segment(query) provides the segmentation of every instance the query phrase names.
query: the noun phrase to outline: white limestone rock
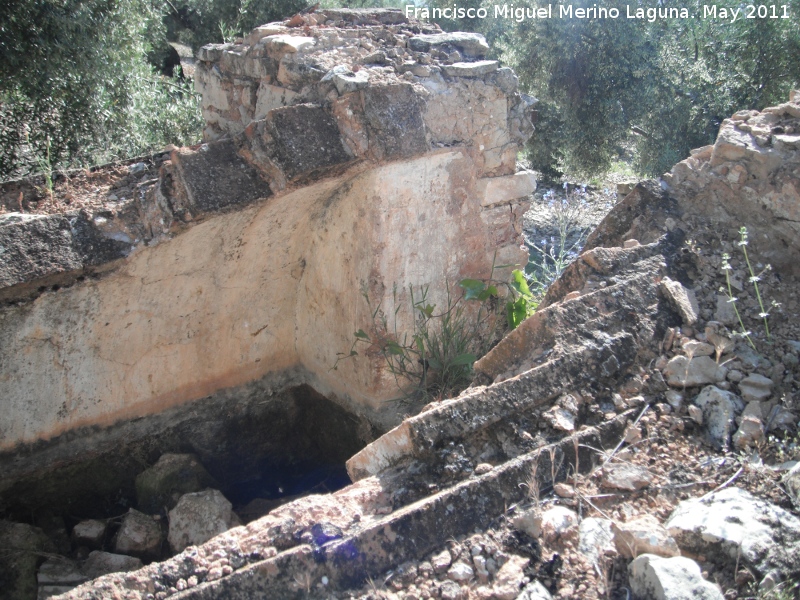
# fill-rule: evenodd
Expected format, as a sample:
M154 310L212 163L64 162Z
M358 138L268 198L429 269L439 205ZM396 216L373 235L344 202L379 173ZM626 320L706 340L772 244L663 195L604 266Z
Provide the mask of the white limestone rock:
M683 501L676 508L665 525L680 547L688 552L705 555L711 560L717 560L722 562L738 560L762 578L772 570L785 574L792 572L800 562L800 518L775 505L756 498L746 491L735 487L729 487L702 498Z
M723 600L724 596L718 586L703 579L699 565L692 560L684 557L663 558L652 554L641 554L629 566L629 580L634 597L645 598L649 600Z

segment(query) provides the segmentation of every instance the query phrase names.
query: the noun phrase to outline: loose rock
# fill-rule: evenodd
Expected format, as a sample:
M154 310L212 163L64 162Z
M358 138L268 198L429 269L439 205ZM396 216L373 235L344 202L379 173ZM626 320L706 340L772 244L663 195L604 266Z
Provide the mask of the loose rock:
M676 542L665 527L660 524L656 518L650 515L646 515L637 519L624 523L612 523L612 529L614 536L614 543L618 552L625 557L633 558L642 553L648 553L666 557L679 556L680 550Z
M762 375L754 373L743 379L739 383L739 390L745 402L758 401L763 401L769 399L772 394L772 389L774 382L770 379Z
M168 541L173 552L179 552L190 545L198 545L228 530L234 524L234 516L231 503L217 490L208 490L204 491L186 494L181 497L176 506L169 514L169 528Z
M159 459L156 464L139 474L136 478L137 505L140 510L153 514L157 513L165 507L173 508L181 496L186 493L200 491L216 484L194 454L164 454Z
M676 356L668 362L663 374L671 387L691 387L709 384L724 380L728 369L717 364L714 360L707 356L701 356L690 359L685 356Z
M637 557L629 566L629 579L632 591L635 597L651 600L725 600L719 587L703 579L699 565L692 560L684 557L663 558L652 554L644 554Z
M740 558L741 562L762 577L774 569L786 574L794 572L800 561L800 518L775 505L758 499L740 488L732 487L721 490L703 498L684 501L679 504L665 525L682 549L724 562Z
M727 447L729 443L735 415L744 409L744 405L740 398L731 392L724 391L714 386L706 386L694 401L695 405L703 411L703 422L713 443L722 448Z
M648 486L653 480L652 474L645 468L640 466L627 463L618 463L604 467L601 483L604 488L628 491L635 491Z
M159 556L161 550L162 534L160 525L150 516L131 508L124 518L116 538L115 551L120 554L126 554L146 558L155 558Z

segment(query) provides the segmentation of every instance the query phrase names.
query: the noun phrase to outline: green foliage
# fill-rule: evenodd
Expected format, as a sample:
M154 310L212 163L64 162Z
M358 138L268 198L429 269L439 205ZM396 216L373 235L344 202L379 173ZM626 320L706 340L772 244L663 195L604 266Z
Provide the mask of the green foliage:
M110 0L18 0L0 8L0 178L24 174L39 167L44 156L51 168L93 163L141 153L169 144L198 141L202 125L195 95L188 85L158 77L147 62L147 54L164 34L159 3L149 0L132 0L123 3Z
M800 0L787 1L789 19L738 19L734 22L701 18L704 4L696 0L687 3L668 0L657 3L663 9L687 7L690 18L627 19L624 6L605 0L581 0L569 3L574 7L621 8L619 19L558 18L559 4L553 4L553 19L479 19L440 22L444 28L481 31L493 45L492 53L514 68L521 77L522 90L538 97L536 131L526 150L534 169L551 178L567 172L578 177L604 172L631 142L636 148L636 169L645 174L658 176L689 155L689 150L713 142L722 119L741 109L759 109L786 101L789 91L800 82ZM463 7L482 5L493 15L493 3L470 0ZM427 5L445 7L453 4L445 0L428 0ZM513 3L516 8L536 6L531 0Z
M180 41L195 48L208 43L230 42L259 25L287 18L307 7L310 3L304 0L185 0L177 2L173 0L169 5L164 21L166 25L168 39Z
M343 359L357 356L356 346L361 342L382 356L388 369L404 394L444 397L457 393L469 385L471 380L472 366L482 348L480 332L486 316L481 307L476 317L465 305L467 292L459 298L454 298L447 286L445 306L441 312L436 312L436 307L428 301L428 286L416 288L409 286L408 292L414 317L414 331L401 333L397 328L398 315L403 305L398 300L398 289L392 290L395 309L391 322L380 305L374 308L367 292L363 289L362 294L370 307L372 318L369 335L362 328L354 333L355 340L349 354L340 354L334 367Z
M571 189L564 183L565 195L560 197L551 188L543 196L554 216L557 235L550 238L549 243L547 239L539 240L526 239L530 258L526 269L532 296L536 305L540 302L549 287L578 255L589 233L589 228L579 226L581 212L587 209L588 202L585 187Z
M629 124L641 114L643 91L653 76L653 65L658 56L657 45L653 42L651 29L645 21L624 19L582 19L555 18L526 20L514 26L503 43L505 59L515 67L525 84L540 101L542 113L536 125L545 129L534 136L530 146L535 168L549 173L561 171L567 166L572 173L587 174L607 170L618 153L619 146L628 138ZM574 6L592 6L595 2L577 2ZM597 6L606 6L607 2L599 2Z
M447 284L444 307L440 309L429 301L429 286L408 287L408 296L414 321L413 332L398 331L398 316L403 308L397 288L393 289L394 313L389 317L380 305L374 307L366 289L361 292L370 309L371 321L368 330L360 329L354 333L354 341L348 353L339 353L332 369L336 369L340 361L358 356L357 346L366 345L369 351L381 356L401 391L406 395L443 398L457 394L471 383L473 363L488 350L498 334L498 285L507 289L507 301L505 307L508 327L512 329L533 312L535 306L523 272L514 269L510 283L469 278L459 281L460 295L455 298Z

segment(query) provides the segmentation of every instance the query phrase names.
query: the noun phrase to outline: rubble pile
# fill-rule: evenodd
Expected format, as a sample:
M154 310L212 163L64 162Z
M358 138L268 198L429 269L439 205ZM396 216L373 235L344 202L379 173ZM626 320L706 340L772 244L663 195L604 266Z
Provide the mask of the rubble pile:
M157 516L127 510L120 525L126 551L149 561L157 539L175 554L166 560L83 583L92 555L70 569L21 554L14 571L28 590L37 567L40 585L78 585L60 597L73 599L358 598L488 600L617 597L732 600L770 593L795 593L800 575L800 452L797 447L800 355L795 254L800 247L797 212L800 201L800 95L795 91L787 104L726 119L715 145L699 150L658 181L639 182L590 235L585 249L549 289L538 310L475 364L475 383L456 398L436 400L378 436L346 461L351 484L333 493L304 495L242 526L219 491L200 468L176 479L168 467L180 462L169 456L155 465L164 473L140 475L141 506L164 507ZM427 179L453 185L445 215L479 223L488 196L508 214L533 183L503 156L516 134L492 138L500 105L507 125L525 101L511 89L503 92L503 70L482 60L485 46L474 36L442 34L390 11L320 11L259 28L239 44L204 47L197 72L204 98L208 144L174 152L159 181L159 218L148 222L175 236L164 248L207 226L240 220L266 234L278 230L301 194L313 192L302 210L322 223L311 242L317 250L337 248L389 220L401 229L423 204L395 213L397 197L367 217L368 202L349 207L355 217L333 232L338 245L321 245L349 193L370 181L364 163L408 186L434 163L454 179ZM335 302L340 289L324 288L325 274L347 272L337 262L320 265L305 262L290 286L322 286L290 298L341 319L356 312ZM224 189L240 176L284 207L259 224L259 205L234 212ZM3 523L0 532L19 546L56 554L59 536L28 525ZM299 349L305 368L318 367L330 316L282 347ZM104 537L102 525L86 521L70 532L87 550ZM467 262L489 237L476 236L456 253ZM479 101L462 120L452 118L465 95ZM221 251L232 262L246 245L241 237ZM305 139L324 152L294 152L293 140ZM356 193L376 202L378 185ZM338 343L354 328L346 317ZM364 384L357 366L349 385ZM407 259L400 254L385 259L384 265Z

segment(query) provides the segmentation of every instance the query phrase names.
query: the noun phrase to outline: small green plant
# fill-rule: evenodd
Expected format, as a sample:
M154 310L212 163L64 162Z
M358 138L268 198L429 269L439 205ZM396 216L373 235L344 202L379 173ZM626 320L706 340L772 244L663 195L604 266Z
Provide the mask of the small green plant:
M354 341L348 353L339 353L333 369L337 368L340 361L358 356L357 346L365 344L370 352L379 354L405 396L419 395L441 398L452 396L471 384L473 363L487 351L499 333L499 286L507 289L505 312L508 328L513 329L536 308L522 270L513 270L511 281L507 283L494 280L466 279L459 280L460 293L457 297L446 283L444 306L440 309L429 301L429 286L408 286L408 295L414 320L412 332L399 332L398 317L403 306L397 286L393 288L394 313L389 317L380 304L374 306L367 290L362 288L362 294L370 309L371 321L368 332L361 328L354 333ZM510 265L492 267L492 274L495 269Z
M501 283L491 279L487 281L472 279L464 279L459 282L459 286L465 290L465 300L471 300L476 299L482 302L498 295L497 284L506 286L508 293L508 299L505 306L506 319L509 330L513 330L526 318L532 315L538 305L529 287L527 279L523 271L516 269L511 272L511 280L507 283Z
M219 21L218 26L224 43L231 43L235 41L235 39L241 35L245 18L248 12L252 0L241 0L238 7L235 21L229 24L222 20Z
M436 305L429 303L428 286L422 286L416 289L410 285L408 291L414 318L413 332L407 333L398 332L398 316L402 308L397 287L393 288L394 311L391 321L380 305L373 308L368 292L364 289L362 294L370 308L372 321L369 334L362 329L355 332L355 340L348 355L340 355L336 360L357 356L356 345L363 343L382 356L389 371L405 395L420 393L436 397L444 397L457 392L469 385L471 378L472 366L480 352L479 330L484 318L480 309L477 317L468 314L463 301L465 296L455 299L447 285L445 305L442 311L436 312Z
M40 192L45 192L48 196L52 204L54 196L53 169L51 154L51 140L49 136L46 138L45 151L44 156L37 156L36 159L37 166L44 179L44 186L40 187Z
M538 242L526 239L527 245L532 249L531 258L526 270L529 274L529 286L537 304L544 296L548 288L563 272L569 264L575 260L587 237L589 229L579 225L581 213L586 210L588 201L585 186L570 190L569 185L564 183L564 196L560 196L552 189L545 193L543 198L548 204L555 218L556 236L551 236L549 240L545 238Z
M749 274L748 282L753 284L756 297L760 308L759 317L763 320L766 338L769 343L771 338L768 321L769 314L765 309L758 283L765 272L771 270L771 266L767 265L760 273L756 274L750 261L747 250L748 240L748 235L747 228L743 226L739 229L740 236L740 240L737 244L742 250ZM732 259L728 253L722 253L722 270L725 272L727 289L722 290L727 293L728 301L732 306L738 321L741 329L740 336L745 338L753 349L755 349L755 345L751 337L751 333L744 325L743 320L737 305L738 298L733 293L731 278L730 274L732 269L730 261Z

